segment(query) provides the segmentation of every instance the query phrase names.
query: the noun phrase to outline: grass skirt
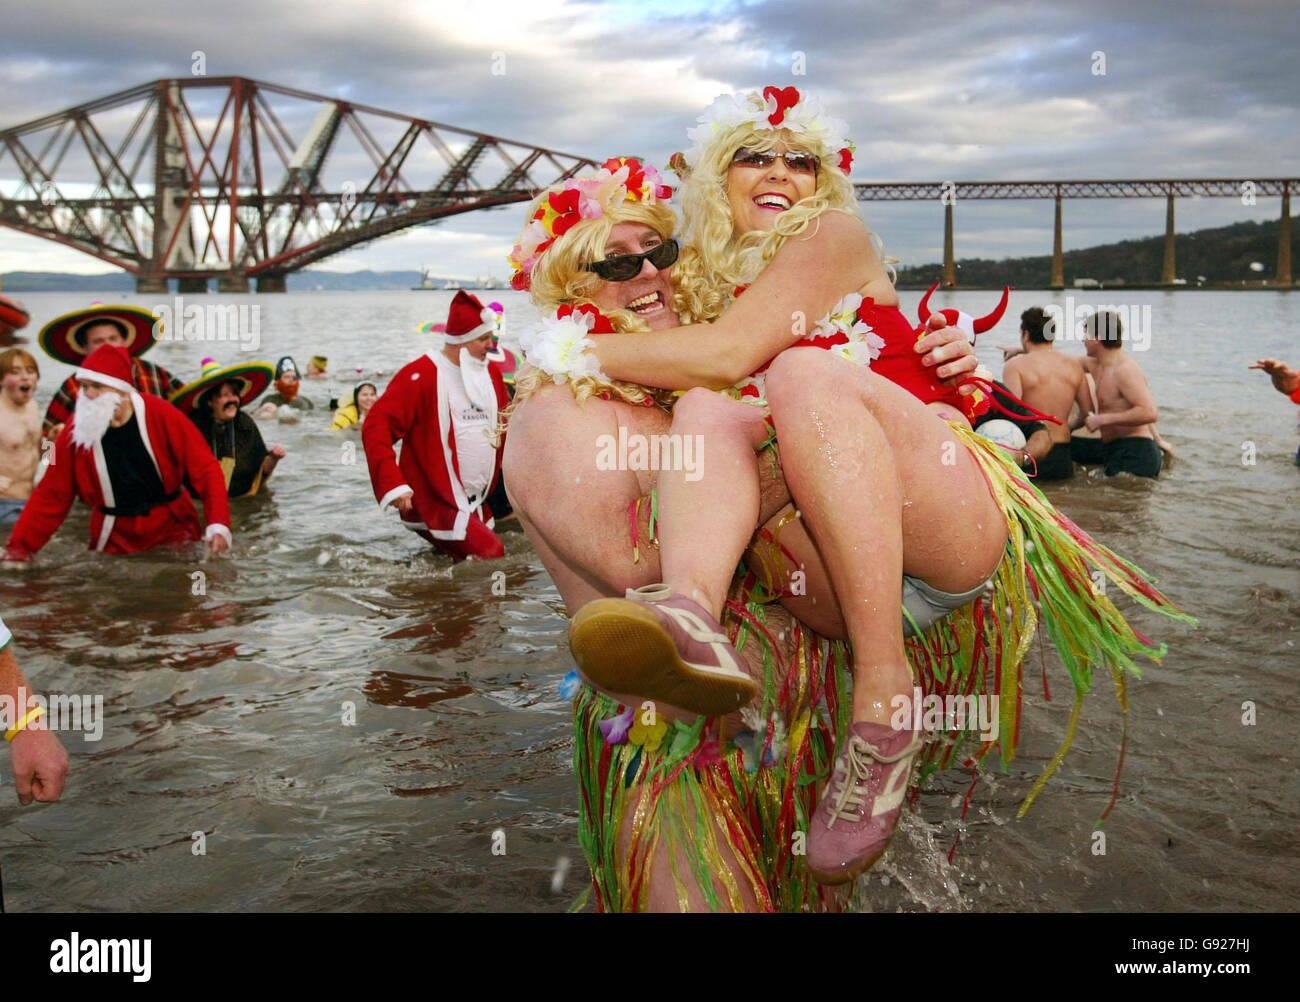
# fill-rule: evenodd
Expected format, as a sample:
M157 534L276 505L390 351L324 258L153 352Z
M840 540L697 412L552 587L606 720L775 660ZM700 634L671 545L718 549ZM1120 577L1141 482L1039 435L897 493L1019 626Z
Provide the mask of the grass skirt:
M851 719L851 670L849 645L820 637L769 604L780 598L769 583L781 580L779 532L766 538L771 556L737 572L723 622L743 658L758 666L763 696L744 712L743 730L730 739L722 737L722 721L698 719L693 724L654 722L651 709L621 705L583 685L575 698L575 769L581 790L580 841L590 866L597 909L636 912L648 906L653 863L669 860L678 909L690 910L692 890L713 911L805 911L843 909L851 891L816 885L804 866L804 832ZM1051 505L1002 449L958 423L952 429L974 457L1007 520L1008 544L989 591L905 643L916 686L953 706L959 698L998 696L997 738L981 739L975 713L947 720L921 753L920 782L936 769L1012 762L1018 744L1024 661L1041 619L1070 677L1075 701L1062 744L1021 805L1022 816L1067 754L1096 671L1109 675L1127 721L1126 676L1140 677L1137 657L1159 662L1166 649L1134 630L1106 594L1106 578L1139 604L1176 620L1194 622L1159 592L1141 571L1091 538ZM1113 807L1126 740L1121 736L1114 791L1102 817ZM605 734L615 718L635 723L643 724Z

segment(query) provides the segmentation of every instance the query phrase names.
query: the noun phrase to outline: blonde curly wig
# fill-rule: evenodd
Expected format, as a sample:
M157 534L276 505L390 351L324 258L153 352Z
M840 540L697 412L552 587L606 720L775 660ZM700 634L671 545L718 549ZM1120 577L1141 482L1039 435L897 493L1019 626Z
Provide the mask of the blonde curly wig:
M775 255L785 241L813 229L824 211L839 211L860 219L853 186L838 167L838 151L827 150L820 142L785 129L775 131L748 123L718 135L704 147L699 163L692 164L681 185L681 200L686 223L685 238L696 252L678 265L674 274L679 312L699 323L715 319L732 300L736 286L748 285ZM779 215L771 231L753 231L737 237L726 187L733 156L739 149L770 150L779 142L788 148L810 152L820 159L815 193ZM873 241L880 250L879 238L872 234Z
M597 219L582 219L554 241L538 258L530 274L531 301L543 314L552 314L560 305L590 303L607 282L584 268L592 262L603 259L612 229L620 223L637 223L650 226L665 240L671 239L677 225L676 214L664 203L623 202ZM608 382L583 376L568 382L579 402L593 395L608 395L632 404L656 403L664 406L671 401L671 393L620 381ZM516 378L516 402L522 401L552 379L533 367L526 367ZM617 310L607 315L617 332L644 332L650 328L630 310ZM531 220L545 198L558 187L542 192L529 207L527 218ZM684 249L677 266L688 256ZM671 306L677 310L677 297Z

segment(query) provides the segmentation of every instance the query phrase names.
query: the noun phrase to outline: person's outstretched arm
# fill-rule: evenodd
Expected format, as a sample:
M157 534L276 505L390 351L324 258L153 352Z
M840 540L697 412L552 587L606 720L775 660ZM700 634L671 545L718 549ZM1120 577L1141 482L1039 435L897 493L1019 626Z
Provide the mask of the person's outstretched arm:
M35 801L56 802L62 793L68 768L68 757L59 739L46 726L48 722L38 719L24 722L31 692L14 655L10 632L0 620L0 703L5 709L4 725L6 738L16 726L23 725L9 740L10 757L19 803L25 806Z
M814 232L789 239L744 294L738 297L716 321L663 331L601 336L594 339L594 352L602 371L612 378L665 389L720 388L730 386L754 372L803 337L846 294L860 289L883 268L862 222L844 213L828 212L820 217ZM919 343L922 353L931 353L940 379L947 379L974 368L973 354L960 331L936 330ZM970 354L970 365L957 361ZM952 371L945 363L960 366Z
M1284 394L1293 397L1300 391L1300 372L1291 369L1284 363L1271 358L1259 360L1250 366L1251 369L1262 369L1270 376L1275 389Z

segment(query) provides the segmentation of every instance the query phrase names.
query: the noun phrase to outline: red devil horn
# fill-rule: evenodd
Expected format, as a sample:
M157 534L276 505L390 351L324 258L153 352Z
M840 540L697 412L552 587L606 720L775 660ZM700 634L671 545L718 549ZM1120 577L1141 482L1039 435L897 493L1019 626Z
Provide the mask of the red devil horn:
M992 328L1002 317L1008 304L1011 287L1006 285L1000 302L992 313L982 318L974 319L973 327L976 334L982 333Z
M931 312L928 305L930 296L940 284L937 280L927 291L920 302L918 309L918 313L919 319L922 324L926 324L930 318Z

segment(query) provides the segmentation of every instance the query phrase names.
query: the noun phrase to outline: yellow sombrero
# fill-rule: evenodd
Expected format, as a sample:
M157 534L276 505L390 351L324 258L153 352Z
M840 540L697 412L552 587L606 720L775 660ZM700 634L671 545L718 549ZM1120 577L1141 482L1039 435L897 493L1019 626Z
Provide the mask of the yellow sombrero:
M133 306L96 304L90 307L65 314L47 323L38 334L38 342L48 356L77 367L87 354L84 333L87 328L97 323L106 322L114 324L124 334L126 351L137 357L149 350L155 342L154 326L157 318L151 311Z
M267 362L254 362L222 367L211 358L203 360L201 376L196 380L184 385L169 396L170 402L185 413L193 412L207 391L226 382L239 383L240 407L245 406L263 392L274 378L274 368Z

